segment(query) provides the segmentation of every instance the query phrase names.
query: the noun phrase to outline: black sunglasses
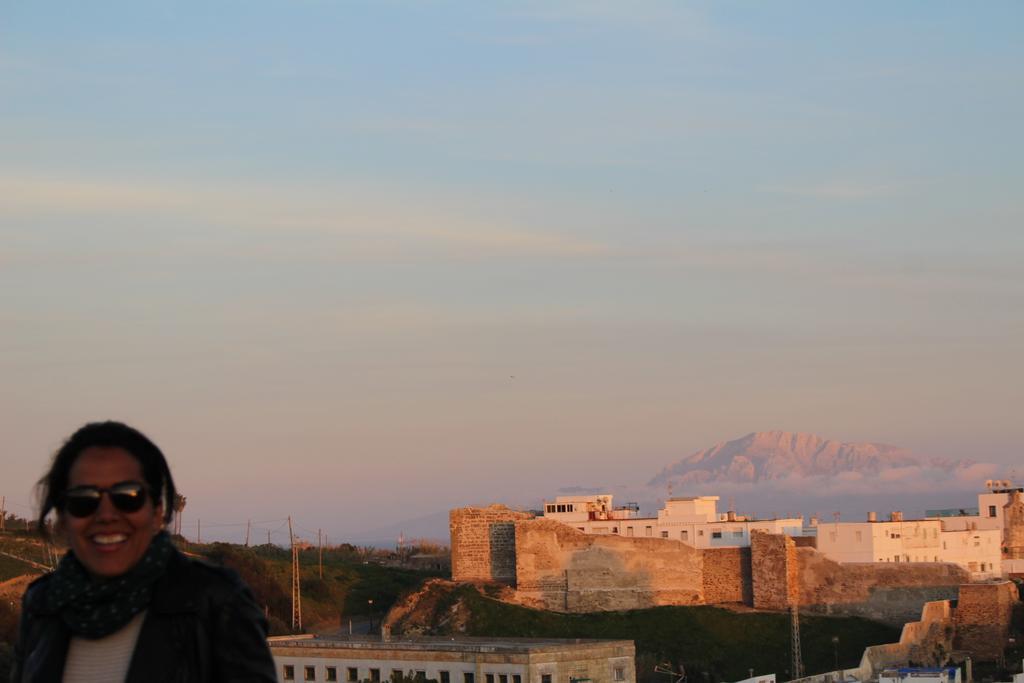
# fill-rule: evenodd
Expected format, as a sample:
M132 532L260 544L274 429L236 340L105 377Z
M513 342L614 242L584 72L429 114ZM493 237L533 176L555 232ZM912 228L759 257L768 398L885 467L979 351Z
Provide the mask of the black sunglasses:
M73 487L64 492L62 499L62 509L72 517L83 518L94 514L99 507L103 493L107 493L114 507L122 512L129 513L138 511L143 507L147 499L147 490L144 485L136 482L120 482L108 488L103 488L89 485Z

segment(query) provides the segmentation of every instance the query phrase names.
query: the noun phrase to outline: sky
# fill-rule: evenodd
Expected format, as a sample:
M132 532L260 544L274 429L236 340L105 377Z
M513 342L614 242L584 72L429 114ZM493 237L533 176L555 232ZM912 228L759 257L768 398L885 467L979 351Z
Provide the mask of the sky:
M184 525L236 540L250 518L283 542L281 519L293 514L306 536L323 527L333 540L466 504L538 502L562 487L640 484L682 456L752 431L783 429L843 440L891 443L925 455L1006 464L1021 462L1024 313L1024 143L1024 51L1021 3L333 2L329 0L59 3L37 0L0 6L0 490L13 513L31 514L33 486L61 441L85 421L119 419L139 427L164 448L187 502Z

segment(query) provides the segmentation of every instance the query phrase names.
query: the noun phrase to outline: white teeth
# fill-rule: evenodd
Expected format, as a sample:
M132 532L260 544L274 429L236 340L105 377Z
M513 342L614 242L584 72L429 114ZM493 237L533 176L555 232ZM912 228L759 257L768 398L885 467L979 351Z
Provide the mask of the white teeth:
M93 541L99 544L109 544L118 543L126 540L127 536L123 534L108 534L104 535L97 535L93 537Z

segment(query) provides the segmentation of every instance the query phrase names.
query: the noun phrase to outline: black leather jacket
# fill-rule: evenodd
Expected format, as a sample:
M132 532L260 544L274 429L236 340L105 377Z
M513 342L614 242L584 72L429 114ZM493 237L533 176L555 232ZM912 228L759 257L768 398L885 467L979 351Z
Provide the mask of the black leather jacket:
M266 641L267 623L251 593L234 571L210 565L175 552L168 565L167 572L156 584L152 601L145 616L125 683L215 681L277 681L274 663ZM46 611L44 599L50 576L43 576L29 587L23 599L23 609L11 680L15 683L57 682L61 680L71 635L59 614Z

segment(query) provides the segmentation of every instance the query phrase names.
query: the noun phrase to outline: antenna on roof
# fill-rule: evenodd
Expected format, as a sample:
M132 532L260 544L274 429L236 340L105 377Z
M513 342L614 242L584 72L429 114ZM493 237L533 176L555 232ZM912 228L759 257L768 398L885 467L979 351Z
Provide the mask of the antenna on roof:
M685 683L687 678L684 665L680 663L678 672L673 669L670 662L664 662L660 664L656 664L654 668L655 673L661 673L670 676L671 683Z

